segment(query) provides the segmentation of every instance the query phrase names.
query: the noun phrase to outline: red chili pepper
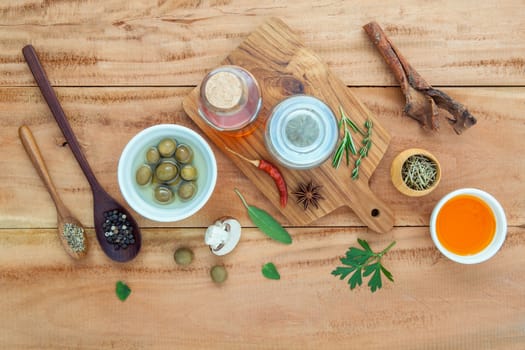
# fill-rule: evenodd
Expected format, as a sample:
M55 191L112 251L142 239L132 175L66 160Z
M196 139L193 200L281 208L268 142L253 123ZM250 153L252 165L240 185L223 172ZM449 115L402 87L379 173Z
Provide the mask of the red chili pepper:
M280 204L283 208L287 205L288 195L287 186L285 180L283 176L277 167L270 162L263 159L257 160L248 159L240 154L227 147L226 148L228 151L236 155L255 166L259 169L267 173L274 181L277 188L279 192L280 198Z

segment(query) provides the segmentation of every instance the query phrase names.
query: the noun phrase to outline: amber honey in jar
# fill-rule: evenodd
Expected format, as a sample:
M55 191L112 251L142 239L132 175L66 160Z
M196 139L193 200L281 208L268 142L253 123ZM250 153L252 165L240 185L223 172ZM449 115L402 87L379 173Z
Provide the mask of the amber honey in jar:
M219 67L207 74L201 84L199 99L199 114L210 126L219 131L222 131L234 136L242 136L251 133L254 129L256 120L262 104L261 92L258 83L251 73L239 66L228 65Z

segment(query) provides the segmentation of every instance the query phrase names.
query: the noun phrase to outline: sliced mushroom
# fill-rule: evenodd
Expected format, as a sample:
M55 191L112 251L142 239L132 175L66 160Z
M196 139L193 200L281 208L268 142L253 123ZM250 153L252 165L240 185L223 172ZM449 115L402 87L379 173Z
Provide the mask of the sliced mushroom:
M220 256L227 254L233 250L239 242L241 234L241 225L236 219L229 217L225 217L219 219L212 225L207 228L205 235L205 243L210 246L210 249L213 254Z

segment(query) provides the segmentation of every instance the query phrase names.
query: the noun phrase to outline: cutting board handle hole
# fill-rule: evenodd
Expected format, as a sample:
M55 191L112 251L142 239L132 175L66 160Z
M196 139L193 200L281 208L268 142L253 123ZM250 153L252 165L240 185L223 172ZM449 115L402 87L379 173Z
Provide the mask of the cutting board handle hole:
M380 214L380 210L376 208L375 208L371 210L371 216L374 217L378 217Z

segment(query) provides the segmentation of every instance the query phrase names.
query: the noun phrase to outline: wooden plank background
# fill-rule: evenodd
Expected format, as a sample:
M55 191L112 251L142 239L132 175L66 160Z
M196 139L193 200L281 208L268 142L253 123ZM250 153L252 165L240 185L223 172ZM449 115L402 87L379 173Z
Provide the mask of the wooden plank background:
M404 1L400 3L378 1L331 1L171 0L147 1L91 0L14 0L0 4L0 170L0 349L153 349L158 348L271 349L523 349L525 345L525 254L525 162L523 157L525 129L525 1ZM383 236L368 231L349 209L341 209L307 227L294 227L240 174L232 162L215 147L219 170L217 189L208 203L197 215L177 223L160 224L139 217L144 233L143 252L129 264L116 264L106 258L95 243L89 187L43 101L20 51L25 44L32 43L40 56L87 157L102 185L121 201L116 178L117 159L128 140L142 128L161 123L176 123L198 129L182 110L182 101L208 70L218 65L244 38L268 17L279 17L294 29L308 47L314 50L393 135L388 149L369 185L395 212L395 229ZM437 200L454 188L479 187L493 194L504 206L509 224L508 237L501 251L491 261L475 266L461 266L445 259L434 247L427 230L430 213ZM458 137L441 117L442 131L429 134L401 112L405 101L390 72L360 26L375 19L421 75L469 107L479 124ZM56 238L56 216L54 206L23 150L16 131L23 122L31 127L62 197L88 229L91 248L85 261L70 260ZM367 239L375 250L396 239L397 244L383 260L396 279L372 295L365 286L353 291L329 273L357 237ZM443 179L437 190L424 198L406 198L395 190L389 179L389 165L398 152L417 145L434 153L443 165ZM245 228L239 247L223 259L210 254L203 241L204 228L225 214L237 217ZM252 225L232 189L237 186L251 203L265 209L287 226L295 242L288 247L270 241ZM176 246L187 245L195 251L196 261L187 269L178 268L171 259ZM218 288L208 278L208 269L217 262L227 265L230 280ZM283 276L280 282L265 280L259 271L262 264L273 260ZM116 280L125 280L134 291L124 304L113 294Z

